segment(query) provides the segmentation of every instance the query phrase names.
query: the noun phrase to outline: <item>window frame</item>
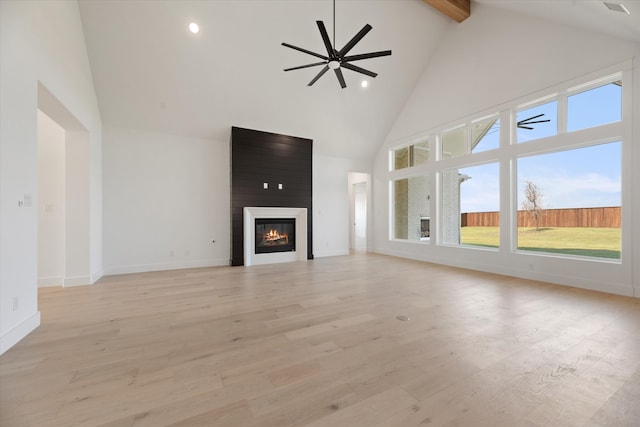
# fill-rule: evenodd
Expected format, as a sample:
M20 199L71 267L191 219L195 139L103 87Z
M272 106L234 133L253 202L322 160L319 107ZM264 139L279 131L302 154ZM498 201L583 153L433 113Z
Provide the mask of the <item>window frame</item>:
M499 252L549 258L574 258L591 262L624 263L631 253L631 234L624 231L631 228L631 207L628 202L631 198L632 160L631 151L632 121L631 112L633 62L627 62L571 80L453 122L448 123L423 133L402 144L395 145L390 151L424 138L431 138L428 164L400 170L390 170L388 176L389 182L418 173L430 174L431 194L431 243L435 246L455 247L466 250L487 250L473 245L452 245L443 243L441 234L442 204L441 172L453 168L461 169L479 164L497 162L499 166L500 198L500 239ZM621 173L621 253L619 259L612 259L541 252L522 251L517 248L517 158L602 144L619 140L622 146ZM567 132L567 97L622 80L622 112L620 121ZM466 139L471 140L472 124L495 115L500 122L499 139L499 148L476 152L469 152L461 156L446 158L442 157L442 134L463 126L467 129ZM557 135L517 143L516 122L517 112L553 101L557 100ZM389 205L390 213L389 218L390 240L394 240L391 235L393 213L392 196L390 191Z

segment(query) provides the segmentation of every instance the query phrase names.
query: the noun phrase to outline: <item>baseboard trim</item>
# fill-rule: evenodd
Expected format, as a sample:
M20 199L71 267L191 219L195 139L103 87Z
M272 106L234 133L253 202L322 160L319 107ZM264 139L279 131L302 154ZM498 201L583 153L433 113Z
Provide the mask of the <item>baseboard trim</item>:
M450 259L422 257L418 254L410 253L404 251L384 250L378 249L375 253L419 261L478 271L544 282L560 285L631 297L638 293L639 289L634 289L632 286L618 283L604 283L599 281L569 276L550 274L539 271L534 273L529 271L525 271L508 267L497 267L494 265L488 266L484 264L460 262Z
M97 272L92 274L90 284L95 284L98 280L104 276L104 272L105 271L101 270Z
M347 250L334 250L332 251L314 251L314 258L326 257L337 256L342 256L349 255L351 251Z
M34 330L40 325L40 312L38 311L0 337L0 355L4 354L8 350Z
M98 276L91 276L93 277L82 276L66 278L60 277L44 277L38 279L38 288L59 286L68 287L83 286L92 284L96 282L102 275Z
M40 288L45 287L62 286L64 280L63 277L39 277L38 280L38 287Z
M88 276L79 276L75 277L69 277L64 279L63 286L66 287L71 287L89 285L91 284L91 278Z
M105 275L127 274L160 271L197 268L215 267L224 266L229 266L229 259L201 260L170 263L146 264L138 265L110 267L105 268Z

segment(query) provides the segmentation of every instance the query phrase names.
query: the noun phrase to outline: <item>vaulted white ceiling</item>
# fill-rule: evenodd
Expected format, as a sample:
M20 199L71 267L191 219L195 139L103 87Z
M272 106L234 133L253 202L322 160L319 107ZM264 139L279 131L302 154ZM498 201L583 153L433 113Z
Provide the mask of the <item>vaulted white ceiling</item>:
M447 26L456 24L419 0L336 1L336 44L341 47L367 23L374 27L350 53L354 54L391 49L392 56L359 61L357 65L379 73L366 90L359 85L364 76L345 69L346 89L341 89L334 74L327 73L311 87L306 86L319 71L320 67L284 72L284 68L317 62L318 58L281 46L285 42L320 53L326 52L315 21L323 20L329 33L333 31L331 0L134 1L92 1L80 1L80 8L102 119L105 125L148 130L204 138L227 139L231 125L312 138L317 153L355 158L371 158L383 140ZM199 24L200 32L193 36L186 27L192 20Z
M496 7L551 21L565 25L572 26L618 37L640 43L640 0L497 0L472 0L478 4ZM623 4L630 14L612 11L605 6L604 2L612 4Z
M318 58L281 46L285 42L320 53L325 51L315 20L323 20L330 35L333 31L332 0L154 0L80 0L80 9L103 125L226 141L231 125L293 135L313 139L316 153L358 159L372 159L446 32L458 25L420 0L336 0L336 43L339 49L367 23L374 27L350 53L355 54L391 49L392 56L363 60L356 64L379 74L375 80L345 69L346 89L341 89L333 73L327 73L310 88L306 84L319 72L320 67L284 72L284 68L317 62ZM640 2L627 0L632 18L615 15L596 0L477 0L471 7L484 6L504 8L640 41ZM193 36L186 26L193 21L199 24L201 32ZM370 83L366 90L359 86L365 77Z

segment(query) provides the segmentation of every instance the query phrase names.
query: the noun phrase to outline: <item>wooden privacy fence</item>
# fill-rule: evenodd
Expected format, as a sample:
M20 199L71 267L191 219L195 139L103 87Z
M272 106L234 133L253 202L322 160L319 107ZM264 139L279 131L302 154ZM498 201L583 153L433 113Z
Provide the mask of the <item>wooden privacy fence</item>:
M593 208L577 208L555 209L546 209L541 211L538 224L539 227L597 227L620 228L621 224L621 211L620 207L597 207ZM461 213L461 226L492 226L496 227L499 226L499 212L474 212L474 213ZM518 211L518 225L522 227L535 227L535 222L533 217L528 211Z

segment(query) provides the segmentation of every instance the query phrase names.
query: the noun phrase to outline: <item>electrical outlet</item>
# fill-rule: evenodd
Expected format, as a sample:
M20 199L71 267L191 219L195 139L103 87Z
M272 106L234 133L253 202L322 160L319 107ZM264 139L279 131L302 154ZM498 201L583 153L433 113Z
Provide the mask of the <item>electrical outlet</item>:
M19 297L14 297L12 303L12 309L14 312L18 310L19 308Z

